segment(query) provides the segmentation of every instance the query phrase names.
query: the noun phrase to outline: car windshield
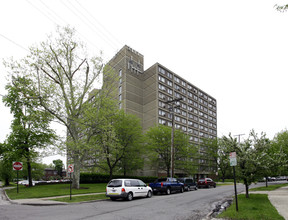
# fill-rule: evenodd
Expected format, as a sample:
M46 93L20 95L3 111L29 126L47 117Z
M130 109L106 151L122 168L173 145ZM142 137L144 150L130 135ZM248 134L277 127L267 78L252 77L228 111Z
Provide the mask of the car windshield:
M113 180L108 183L108 187L121 187L122 185L122 180Z
M199 181L205 181L205 179L199 179Z

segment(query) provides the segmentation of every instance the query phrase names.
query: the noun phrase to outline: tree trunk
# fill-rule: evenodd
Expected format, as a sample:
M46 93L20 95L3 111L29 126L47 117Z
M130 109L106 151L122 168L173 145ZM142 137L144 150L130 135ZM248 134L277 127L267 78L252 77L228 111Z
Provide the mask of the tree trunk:
M80 187L80 168L81 166L79 157L77 155L73 157L74 165L74 170L73 174L72 187L74 189L79 189Z
M9 177L7 175L5 178L5 186L9 186ZM17 170L17 172L18 172L18 171Z
M248 183L246 179L244 179L245 189L246 194L246 198L249 198L249 187Z
M109 180L111 180L113 175L113 169L110 168L109 173Z

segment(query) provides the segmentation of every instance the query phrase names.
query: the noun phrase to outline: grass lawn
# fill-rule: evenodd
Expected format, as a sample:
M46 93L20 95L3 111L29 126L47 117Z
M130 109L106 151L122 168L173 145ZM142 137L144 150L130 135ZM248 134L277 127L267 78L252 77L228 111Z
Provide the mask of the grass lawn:
M249 191L270 191L286 186L288 186L288 183L285 183L283 184L269 185L269 183L267 188L266 186L260 187L249 189Z
M33 187L26 187L22 185L19 185L19 192L17 195L17 188L9 189L5 190L9 198L13 200L16 199L21 199L38 198L49 197L66 195L70 195L70 184L49 184L45 185L37 185ZM100 183L98 184L80 184L80 189L72 189L72 196L77 194L96 193L101 192L105 192L106 190L106 183Z
M73 196L72 194L72 198L70 201L70 195L69 197L54 199L50 199L53 200L63 202L71 203L87 201L100 200L109 199L109 197L106 197L105 194L99 194L97 195L78 196Z
M249 194L249 198L247 199L244 194L240 194L239 196L238 194L238 207L239 211L237 212L236 213L235 200L233 203L226 211L217 216L217 218L224 218L238 220L272 220L270 219L277 220L283 220L285 219L281 216L279 214L272 204L270 202L267 194Z

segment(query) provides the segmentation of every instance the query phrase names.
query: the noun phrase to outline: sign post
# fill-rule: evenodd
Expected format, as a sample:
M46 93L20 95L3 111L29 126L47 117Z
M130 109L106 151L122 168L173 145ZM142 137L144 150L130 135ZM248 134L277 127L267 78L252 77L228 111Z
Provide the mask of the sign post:
M235 170L235 166L237 165L236 152L231 152L229 155L230 162L230 166L234 167L233 168L234 185L235 194L236 208L237 213L238 211L238 206L237 191L236 183Z
M19 175L19 170L23 170L23 166L22 162L13 162L13 170L16 170L17 172L17 193L19 193L18 181L19 177L18 179Z
M70 176L70 200L72 200L72 177L71 179L72 174L74 171L74 164L69 164L68 167L68 172Z

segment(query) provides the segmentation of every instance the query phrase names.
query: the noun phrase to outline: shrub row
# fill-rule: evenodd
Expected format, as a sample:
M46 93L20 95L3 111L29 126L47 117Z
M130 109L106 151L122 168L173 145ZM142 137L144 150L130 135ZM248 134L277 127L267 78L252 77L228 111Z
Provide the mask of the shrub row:
M80 184L89 183L108 183L110 180L109 175L107 174L89 173L81 173L80 176ZM128 176L118 175L114 175L113 174L112 179L120 178L124 178L139 179L146 183L149 183L154 181L158 178L157 177L147 176Z

